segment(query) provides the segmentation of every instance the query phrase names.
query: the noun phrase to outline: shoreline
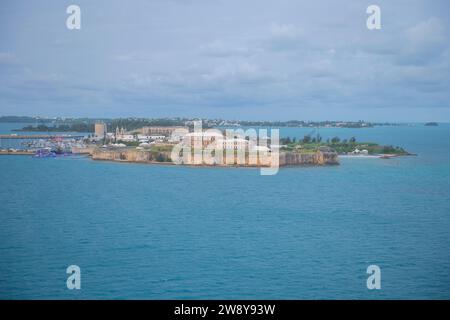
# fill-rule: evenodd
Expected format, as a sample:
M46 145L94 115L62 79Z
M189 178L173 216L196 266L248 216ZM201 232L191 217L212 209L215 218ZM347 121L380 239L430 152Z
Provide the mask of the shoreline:
M340 158L356 158L375 159L388 159L401 157L416 156L417 156L417 154L413 154L407 153L409 154L387 154L367 155L349 155L347 154L337 156Z
M112 163L127 164L134 165L132 164L145 165L151 165L166 166L168 167L173 166L189 168L197 168L199 169L204 168L227 169L237 169L241 168L246 169L251 169L272 168L269 166L241 165L222 165L192 164L178 164L171 162L164 162L150 161L146 162L142 161L113 160L107 159L92 159L92 156L86 155L80 155L94 162L101 162ZM323 167L335 167L340 165L338 164L326 164L322 165L308 164L304 164L294 165L290 164L288 165L281 165L278 167L279 169L286 168L302 168Z
M90 159L94 161L116 162L123 163L151 164L171 166L176 165L188 167L230 167L265 168L263 167L270 168L270 166L257 165L233 164L217 164L213 165L203 164L177 164L170 161L165 162L153 161L135 161L131 160L111 159L94 159L91 154L85 153L73 153L70 155L78 156L82 156ZM338 160L339 158L348 159L388 159L409 156L417 156L417 154L407 154L403 155L397 154L389 154L367 155L349 155L345 154L343 155L338 155ZM31 156L35 155L35 152L23 150L17 151L8 151L0 150L0 155L16 155ZM299 164L297 165L280 165L280 167L308 166L309 164ZM318 165L310 164L310 166L332 166L337 164L326 164Z

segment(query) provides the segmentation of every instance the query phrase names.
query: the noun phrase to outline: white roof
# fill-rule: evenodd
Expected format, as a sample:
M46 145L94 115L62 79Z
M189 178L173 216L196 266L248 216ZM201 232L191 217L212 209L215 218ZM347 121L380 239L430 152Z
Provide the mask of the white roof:
M241 142L246 143L248 142L248 140L240 138L235 138L233 139L224 139L223 141L227 143Z
M224 136L220 133L216 132L205 131L207 132L194 132L188 133L184 136L192 137L207 136L223 137Z
M266 146L256 146L252 149L259 151L271 151L269 150L271 149Z

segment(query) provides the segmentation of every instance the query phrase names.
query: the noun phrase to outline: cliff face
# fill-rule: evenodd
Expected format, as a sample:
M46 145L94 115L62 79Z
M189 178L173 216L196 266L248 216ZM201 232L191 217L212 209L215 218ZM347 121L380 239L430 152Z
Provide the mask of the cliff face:
M122 161L127 162L138 162L143 163L160 162L171 163L169 152L155 152L150 150L124 149L95 149L92 153L92 159L97 160ZM326 152L319 151L312 153L280 152L279 161L279 166L312 165L334 165L339 164L338 160L338 156L336 152ZM271 163L266 161L261 161L261 159L251 159L247 156L244 164L238 164L238 162L227 164L230 166L253 166L257 167L262 166L267 166ZM193 165L193 163L184 163L187 165Z

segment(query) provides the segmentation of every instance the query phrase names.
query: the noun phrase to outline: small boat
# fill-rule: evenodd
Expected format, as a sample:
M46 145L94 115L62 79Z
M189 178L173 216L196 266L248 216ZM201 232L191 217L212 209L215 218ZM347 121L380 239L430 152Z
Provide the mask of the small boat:
M34 157L39 158L56 157L56 153L50 150L52 149L49 148L45 148L41 149L38 149L35 154Z
M386 154L381 156L380 155L380 159L391 159L397 156L398 155L394 155Z

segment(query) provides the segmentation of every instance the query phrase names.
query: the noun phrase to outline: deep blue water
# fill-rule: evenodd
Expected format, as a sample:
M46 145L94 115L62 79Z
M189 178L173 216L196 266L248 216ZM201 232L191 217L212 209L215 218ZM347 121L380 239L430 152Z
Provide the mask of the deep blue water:
M450 299L450 124L437 127L382 127L363 129L320 129L324 138L335 136L399 145L420 155L389 160L373 159L341 159L341 166L283 168L276 176L261 176L257 169L195 168L98 162L83 157L40 159L23 156L0 156L0 299L33 298L117 298L158 299L186 298L243 299L285 299L390 298L394 299L435 298ZM81 266L82 290L67 290L65 269L72 264ZM368 290L366 269L369 264L379 265L382 273L382 290ZM283 135L302 137L309 129L283 128ZM11 129L1 124L0 133Z

